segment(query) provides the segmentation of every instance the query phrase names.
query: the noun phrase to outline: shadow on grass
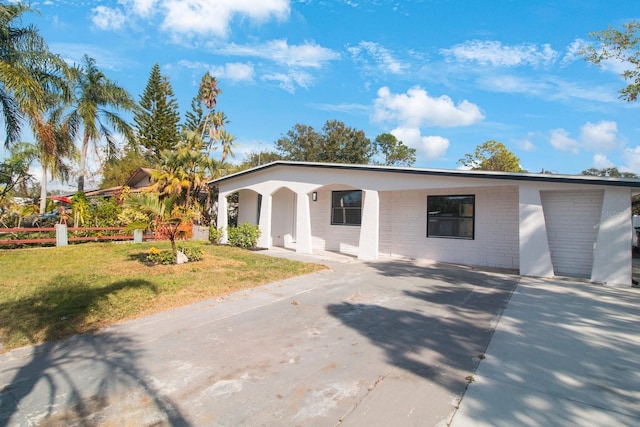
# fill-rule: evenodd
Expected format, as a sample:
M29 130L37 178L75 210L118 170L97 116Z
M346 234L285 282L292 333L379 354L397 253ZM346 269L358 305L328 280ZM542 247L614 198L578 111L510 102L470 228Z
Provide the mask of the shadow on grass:
M92 332L93 328L87 329L85 324L88 318L98 309L98 305L104 302L120 291L135 289L145 289L153 293L157 293L156 287L150 282L140 279L121 280L103 287L97 287L87 286L84 280L66 276L56 276L35 294L0 304L0 321L5 334L5 339L9 340L16 336L27 338L29 344L52 341L70 336L79 333Z
M148 252L142 251L144 252L132 252L128 254L127 258L131 261L136 261L149 266L153 266L153 264L149 262L147 258L148 256Z
M82 332L87 332L84 323L98 305L120 291L132 289L141 289L156 292L154 285L146 280L122 280L101 288L94 288L60 275L55 278L36 295L0 304L0 319L7 337L19 334L34 342L46 342L33 348L15 350L17 354L29 351L31 359L26 361L20 357L9 358L10 363L5 365L0 372L0 383L5 385L0 391L0 425L31 425L35 423L47 425L89 425L100 424L100 420L130 425L142 424L147 422L183 426L189 425L175 404L161 395L159 390L147 382L138 365L143 352L139 344L131 337L107 331L101 333L78 335L59 342L55 340Z

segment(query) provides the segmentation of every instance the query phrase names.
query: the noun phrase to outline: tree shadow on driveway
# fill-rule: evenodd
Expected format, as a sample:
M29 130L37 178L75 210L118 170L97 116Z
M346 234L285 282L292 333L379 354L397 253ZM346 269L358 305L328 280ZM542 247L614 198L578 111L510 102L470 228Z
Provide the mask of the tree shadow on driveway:
M72 300L59 298L49 293L62 291L55 286L25 300L10 302L11 307L0 307L0 312L30 309L39 314L28 321L35 323L28 330L43 334L46 343L33 347L21 348L0 356L0 426L11 425L98 425L107 421L122 425L138 425L149 424L185 426L189 424L176 405L152 384L148 382L139 362L144 355L141 345L132 337L107 329L100 333L79 335L60 341L55 341L61 334L60 329L65 322L57 322L48 318L48 313L61 311L58 305L65 304L74 319L62 319L70 322L89 315L92 305L119 290L132 287L153 287L152 283L142 280L123 280L98 290L89 290L81 283L69 283L64 290L73 293ZM24 327L19 321L12 321L7 331Z
M519 280L518 276L467 269L454 266L436 266L426 267L407 262L377 262L368 264L390 280L384 280L385 286L394 287L407 303L393 307L371 304L355 304L347 302L327 306L328 312L347 326L357 331L378 347L384 350L388 363L412 374L429 380L457 394L463 393L488 345L501 312L506 305Z

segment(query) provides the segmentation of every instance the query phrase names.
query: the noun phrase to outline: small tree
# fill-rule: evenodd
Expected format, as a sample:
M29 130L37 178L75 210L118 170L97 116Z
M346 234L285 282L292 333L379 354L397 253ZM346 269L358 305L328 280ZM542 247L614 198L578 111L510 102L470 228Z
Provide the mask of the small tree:
M527 172L520 167L520 159L507 149L504 144L494 140L489 140L475 148L474 154L467 153L464 158L459 160L458 163L472 170L502 171L507 172Z
M416 160L416 149L409 147L397 139L393 134L388 133L384 133L377 136L375 140L376 151L384 157L384 161L383 164L389 166L410 166L414 164Z
M33 146L29 144L24 143L13 146L10 152L10 156L0 162L0 205L2 205L6 197L14 192L14 189L24 186L31 177L29 173L29 168L37 153Z
M175 255L177 251L175 240L181 236L184 232L183 226L191 221L192 215L174 204L176 198L172 197L161 199L157 193L141 193L132 195L124 202L127 207L136 208L152 216L156 230L161 232L167 236L171 243L172 251ZM149 223L132 223L127 226L127 229L148 229Z
M375 153L375 147L362 130L357 130L347 126L342 121L330 120L325 123L321 133L316 132L311 126L297 124L276 142L276 150L283 159L297 161L324 162L354 164L368 164Z
M622 172L617 169L619 168L614 167L598 169L593 167L582 171L581 174L587 176L615 177L630 178L638 178L638 175L632 172Z
M597 43L597 46L588 46L580 50L579 54L587 61L599 66L604 62L612 60L631 66L623 72L622 76L626 81L630 82L627 86L619 91L621 99L630 102L636 101L640 92L640 50L638 47L640 42L640 38L637 34L640 29L640 23L634 20L630 22L623 24L623 29L621 30L610 27L606 30L590 33L589 37L594 38Z

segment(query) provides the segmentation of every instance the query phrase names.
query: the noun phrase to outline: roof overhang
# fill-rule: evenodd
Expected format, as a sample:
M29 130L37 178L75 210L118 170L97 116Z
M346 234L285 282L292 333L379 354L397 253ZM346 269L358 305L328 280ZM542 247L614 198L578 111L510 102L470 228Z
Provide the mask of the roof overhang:
M432 169L368 165L304 162L276 161L271 163L239 172L210 181L206 184L213 186L239 177L257 173L273 168L283 167L298 168L317 168L350 171L365 171L373 173L386 173L415 175L456 177L465 178L491 179L515 181L546 182L597 185L636 188L640 191L640 179L603 177L596 176L576 175L546 174L519 173L472 170L462 170Z

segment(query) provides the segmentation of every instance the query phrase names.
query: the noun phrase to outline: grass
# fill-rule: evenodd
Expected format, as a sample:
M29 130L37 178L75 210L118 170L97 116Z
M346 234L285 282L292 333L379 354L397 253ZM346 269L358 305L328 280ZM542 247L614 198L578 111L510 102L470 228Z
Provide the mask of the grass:
M151 266L144 262L150 248L169 249L169 242L137 244L89 243L56 248L41 248L0 250L0 353L26 345L56 340L76 334L92 332L112 324L189 304L204 299L219 297L236 291L319 270L325 267L272 257L241 249L189 241L188 246L199 246L204 252L202 261L166 266L159 265Z

